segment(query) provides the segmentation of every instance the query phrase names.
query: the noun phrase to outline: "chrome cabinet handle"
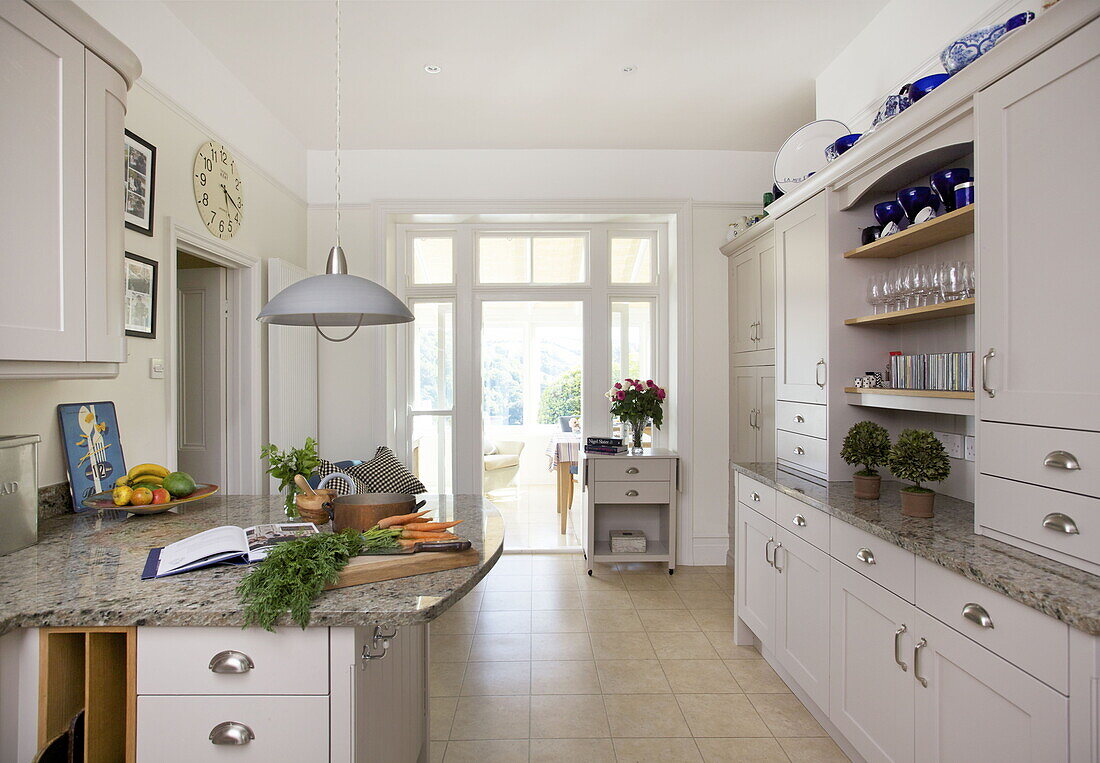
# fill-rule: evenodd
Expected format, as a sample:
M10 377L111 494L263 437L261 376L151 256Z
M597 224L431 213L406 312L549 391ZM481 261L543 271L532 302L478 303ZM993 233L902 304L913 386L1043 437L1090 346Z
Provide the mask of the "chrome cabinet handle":
M779 550L783 548L782 542L777 543L774 551L773 552L773 561L772 566L776 569L778 573L782 574L784 568L779 566L778 561L778 554Z
M927 688L928 684L927 679L919 675L919 659L920 653L927 645L927 639L922 637L915 646L913 659L914 667L914 676L921 685L923 687Z
M1074 520L1070 517L1062 513L1055 512L1045 516L1042 524L1044 528L1062 532L1066 534L1080 534L1077 526Z
M749 410L749 427L756 429L756 419L757 409L754 408Z
M802 424L805 423L805 418L801 415L799 414L794 416L794 422L798 424Z
M815 381L819 388L824 389L826 385L825 381L817 381L820 375L818 372L819 370L825 368L827 376L827 365L823 357L817 363L815 369Z
M769 538L765 545L765 557L766 561L769 565L774 567L774 563L772 558L770 554L770 549L771 545L775 542L773 538Z
M983 391L991 398L995 397L996 391L988 385L988 361L996 356L995 348L990 348L988 352L983 355L981 364L982 384Z
M805 517L801 514L796 514L793 518L792 522L796 526L801 527L805 527L807 523Z
M1044 466L1071 471L1081 469L1080 463L1073 454L1063 450L1056 450L1047 454L1044 460Z
M980 605L976 603L966 603L962 609L961 613L964 618L984 628L993 629L994 625L992 620L987 611Z
M762 501L760 496L756 491L752 491L750 494L751 497L754 502L758 502Z
M805 451L802 447L798 446L796 446L793 451L795 455L805 455Z
M213 745L246 745L255 739L255 734L249 726L235 721L225 721L215 726L210 732L208 737Z
M855 557L860 561L870 565L877 564L873 553L870 549L863 547L858 550Z
M624 494L628 497L637 497L640 493L636 490L631 489L633 490L629 490Z
M636 467L631 467L627 469L625 473L631 475L635 475L639 473L639 469Z
M894 656L895 662L903 672L907 671L908 666L901 658L901 637L907 630L907 626L903 624L895 631L894 642Z
M756 328L758 324L757 322L753 322L749 324L750 328L750 338L749 336L750 341L757 341L758 339L756 332Z
M210 671L220 674L241 674L246 673L255 668L254 663L250 657L242 652L235 650L225 650L213 656L210 661L208 667Z

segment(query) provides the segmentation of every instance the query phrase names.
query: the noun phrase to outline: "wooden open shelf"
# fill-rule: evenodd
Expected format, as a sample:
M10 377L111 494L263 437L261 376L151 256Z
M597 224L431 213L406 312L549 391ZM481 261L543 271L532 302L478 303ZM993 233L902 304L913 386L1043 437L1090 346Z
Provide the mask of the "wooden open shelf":
M869 407L959 415L974 415L974 408L975 392L926 390L886 389L844 387L848 404Z
M975 393L970 391L913 390L907 389L870 388L845 387L845 393L864 394L891 395L897 396L966 399L971 400L975 399Z
M891 312L846 319L844 325L895 325L971 314L975 312L976 298L968 298L954 301Z
M929 221L912 226L903 231L880 239L847 252L843 256L847 258L894 258L944 242L972 234L974 230L974 203L944 214Z

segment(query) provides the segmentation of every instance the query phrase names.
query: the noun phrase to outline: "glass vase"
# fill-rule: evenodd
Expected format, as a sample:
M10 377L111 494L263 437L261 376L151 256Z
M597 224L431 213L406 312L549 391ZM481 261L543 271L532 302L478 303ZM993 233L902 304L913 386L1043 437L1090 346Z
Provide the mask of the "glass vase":
M643 451L643 437L646 429L649 427L651 419L647 418L626 421L628 449L629 455L641 455Z
M299 517L296 503L296 497L300 491L296 485L292 484L284 488L284 512L287 518L292 519Z

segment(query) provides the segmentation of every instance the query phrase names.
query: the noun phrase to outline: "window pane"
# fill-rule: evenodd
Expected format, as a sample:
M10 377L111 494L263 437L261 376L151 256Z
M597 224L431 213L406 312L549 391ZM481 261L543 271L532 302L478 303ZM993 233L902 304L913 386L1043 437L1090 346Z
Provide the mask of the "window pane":
M412 470L424 483L430 493L448 494L452 492L452 423L450 415L418 415L413 417Z
M535 283L576 283L585 281L584 269L586 242L584 237L540 237L533 238L533 271Z
M449 237L415 237L413 241L413 283L418 284L448 284L453 282L453 240Z
M611 267L611 282L616 283L651 283L653 279L653 239L649 237L612 237L610 243Z
M478 239L479 257L479 282L484 283L530 283L529 264L529 255L530 237L518 237L486 236Z
M453 408L454 364L454 304L450 302L414 302L412 308L414 315L413 379L414 383L414 410L444 410Z
M639 378L644 380L653 378L655 366L653 359L654 350L653 331L653 304L649 301L636 301L634 302L613 302L611 312L611 382L619 381L625 378Z

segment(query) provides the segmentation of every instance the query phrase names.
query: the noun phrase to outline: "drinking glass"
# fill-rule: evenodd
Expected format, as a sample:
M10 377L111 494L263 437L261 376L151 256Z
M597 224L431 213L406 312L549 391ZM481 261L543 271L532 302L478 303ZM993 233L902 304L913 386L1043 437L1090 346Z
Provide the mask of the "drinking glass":
M963 284L964 288L963 293L964 298L969 298L974 296L976 292L976 273L974 265L969 262L961 262Z
M900 268L900 273L899 277L902 300L902 309L907 309L914 306L915 290L914 267L905 266Z
M941 267L941 291L944 301L955 301L961 299L965 289L962 266L962 262L946 262Z
M898 292L897 273L897 268L892 268L885 273L884 280L884 286L883 290L885 310L884 312L888 312L898 309L896 305Z
M882 281L880 275L872 275L867 282L867 294L866 298L868 303L873 307L873 314L878 314L879 309L882 299Z

